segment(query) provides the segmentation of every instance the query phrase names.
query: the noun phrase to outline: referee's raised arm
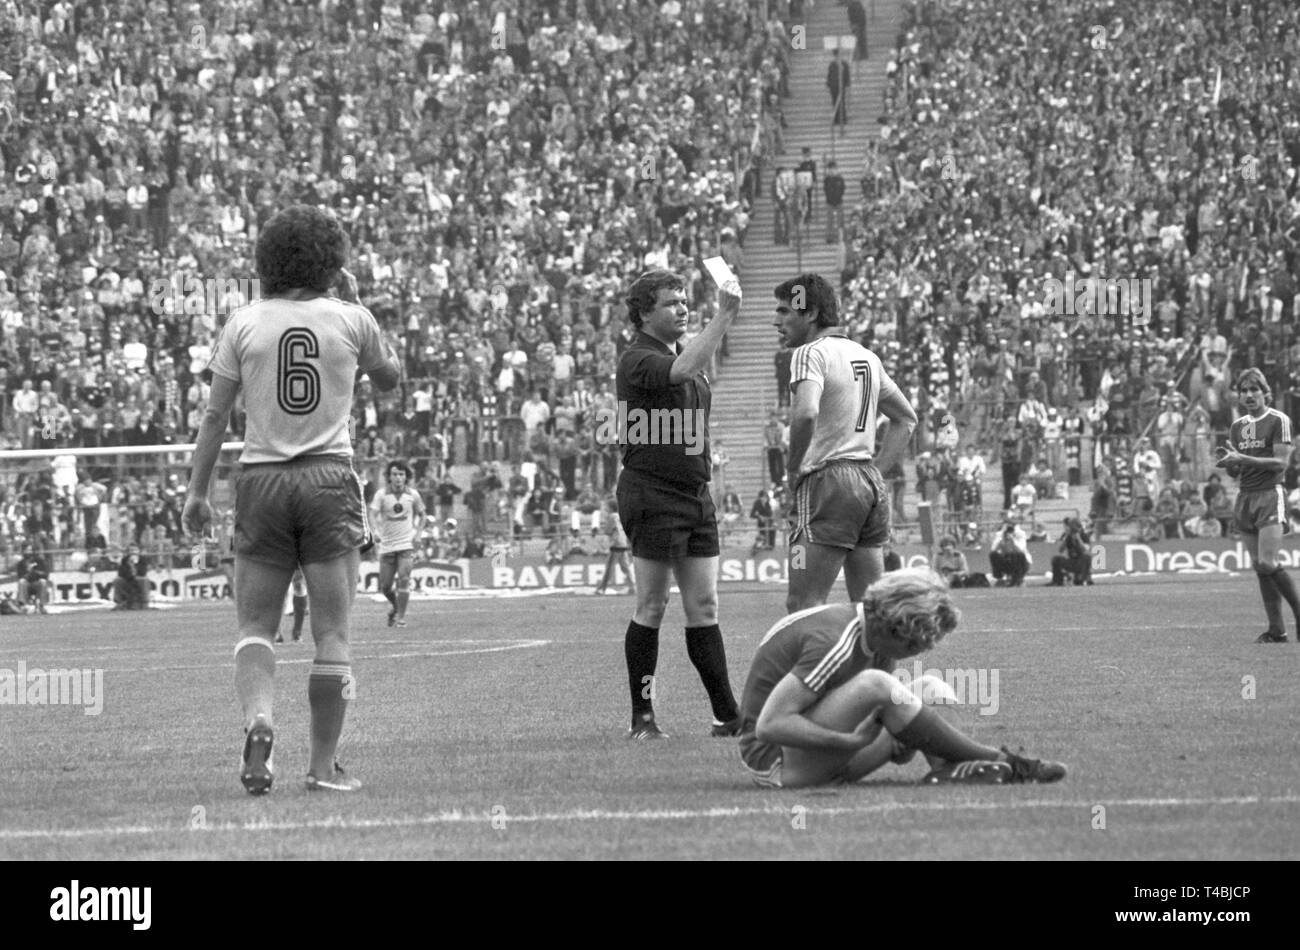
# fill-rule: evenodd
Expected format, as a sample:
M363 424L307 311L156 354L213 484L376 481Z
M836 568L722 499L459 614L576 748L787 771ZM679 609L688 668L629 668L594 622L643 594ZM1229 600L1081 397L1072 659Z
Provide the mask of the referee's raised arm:
M722 341L732 322L738 314L742 297L740 283L732 277L719 289L719 312L697 336L685 345L670 369L669 382L676 385L694 377L704 370Z

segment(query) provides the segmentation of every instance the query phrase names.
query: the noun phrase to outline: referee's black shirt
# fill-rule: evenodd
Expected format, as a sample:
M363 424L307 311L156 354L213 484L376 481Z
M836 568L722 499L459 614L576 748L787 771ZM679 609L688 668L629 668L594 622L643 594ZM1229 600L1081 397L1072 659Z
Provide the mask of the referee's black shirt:
M626 411L627 431L621 429L623 466L626 470L686 487L697 487L710 481L712 467L707 425L711 402L710 386L703 372L680 384L669 384L670 371L679 351L638 330L636 337L620 357L616 379L616 392L621 423ZM671 415L672 426L660 425L651 411L657 409L682 410ZM646 421L641 430L651 438L628 439L635 431L632 422L639 417ZM685 418L689 427L683 433L681 425ZM652 444L656 435L660 444Z

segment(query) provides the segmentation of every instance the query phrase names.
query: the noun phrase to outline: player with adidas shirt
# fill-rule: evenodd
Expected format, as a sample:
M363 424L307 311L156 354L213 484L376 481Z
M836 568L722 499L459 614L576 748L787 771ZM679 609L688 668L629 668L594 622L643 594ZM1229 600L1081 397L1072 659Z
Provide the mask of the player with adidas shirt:
M754 782L763 788L806 787L856 782L889 763L905 764L920 750L931 766L922 781L928 784L959 782L986 784L1059 781L1067 773L1064 765L1032 759L978 743L963 735L949 721L943 707L956 701L956 695L944 680L926 674L908 686L891 674L899 661L924 653L955 629L960 617L943 578L927 568L892 571L870 587L859 602L814 607L790 614L777 623L760 641L741 699L740 755Z
M1245 414L1231 423L1227 446L1219 449L1217 466L1239 480L1239 491L1235 506L1236 525L1248 542L1268 622L1268 629L1256 639L1257 643L1286 642L1287 636L1280 603L1285 598L1295 618L1300 637L1300 601L1293 581L1278 562L1277 556L1286 523L1285 491L1282 484L1291 449L1291 420L1287 415L1267 405L1271 391L1264 374L1253 367L1242 372L1233 385Z
M417 537L426 519L425 505L419 493L409 485L414 478L411 468L401 460L393 460L386 467L386 486L377 491L371 503L371 525L379 551L379 589L391 606L387 619L388 626L405 627L414 552Z

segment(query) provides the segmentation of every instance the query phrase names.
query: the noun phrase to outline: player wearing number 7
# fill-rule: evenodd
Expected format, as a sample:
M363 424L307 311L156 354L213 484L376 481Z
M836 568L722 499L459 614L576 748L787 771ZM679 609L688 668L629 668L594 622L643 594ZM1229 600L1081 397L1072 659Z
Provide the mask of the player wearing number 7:
M383 340L376 318L356 301L356 282L345 269L349 241L339 222L330 213L303 205L281 210L266 223L256 243L256 263L263 297L233 312L221 332L208 368L213 374L210 398L199 430L183 517L187 531L201 536L211 522L210 481L235 398L243 390L247 416L233 526L234 588L239 636L235 651L235 683L244 718L245 742L239 777L249 794L264 794L272 788L274 643L290 578L301 565L311 609L315 657L307 684L312 723L308 790L351 791L358 784L340 771L335 756L348 702L355 694L348 635L365 523L362 489L351 464L350 416L357 373L367 373L378 390L392 390L400 380L400 362ZM344 300L329 294L337 281Z
M782 345L794 348L791 364L791 409L787 485L794 498L793 526L790 533L788 613L824 604L840 571L844 569L849 600L858 601L883 572L883 545L890 536L890 494L881 474L902 454L916 425L917 415L874 353L849 338L840 323L837 298L830 284L818 274L806 273L787 280L775 288L775 321ZM877 424L881 414L890 421L879 452L876 444Z

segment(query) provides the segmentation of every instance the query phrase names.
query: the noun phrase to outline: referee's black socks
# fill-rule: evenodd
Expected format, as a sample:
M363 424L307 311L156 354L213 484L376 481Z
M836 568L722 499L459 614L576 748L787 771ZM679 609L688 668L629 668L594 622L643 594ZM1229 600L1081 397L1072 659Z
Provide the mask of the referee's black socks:
M659 637L659 629L642 625L630 620L625 637L625 654L628 672L633 720L645 714L653 714L653 684L657 661Z
M1291 577L1281 565L1277 565L1271 575L1271 579L1280 594L1290 607L1297 624L1297 637L1300 637L1300 597L1297 596L1297 592Z
M715 720L720 723L726 723L738 716L738 708L731 687L727 668L724 644L719 625L715 623L708 626L686 627L685 632L689 658L697 670L708 693Z
M1275 582L1274 573L1266 570L1261 570L1259 565L1256 569L1258 584L1266 613L1269 633L1284 634L1286 630L1281 611L1282 594Z

